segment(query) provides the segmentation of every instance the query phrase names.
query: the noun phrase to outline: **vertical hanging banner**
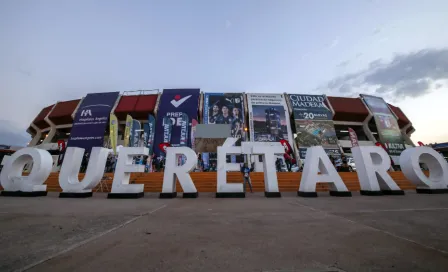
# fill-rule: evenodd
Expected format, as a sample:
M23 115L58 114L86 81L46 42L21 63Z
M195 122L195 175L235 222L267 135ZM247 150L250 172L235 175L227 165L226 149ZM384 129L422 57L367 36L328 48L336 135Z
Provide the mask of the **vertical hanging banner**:
M189 120L197 119L198 113L200 89L165 89L161 95L158 110L156 125L155 144L158 145L164 142L166 132L166 128L164 128L164 119L169 118L171 121L172 126L171 133L171 146L175 147L180 145L181 132L182 120L182 116L184 113L188 116ZM164 154L160 153L160 149L155 149L156 157L164 156ZM191 148L191 141L187 141L187 146ZM188 123L188 127L192 126Z
M322 146L328 155L335 156L340 156L340 150L333 121L333 115L330 109L325 103L326 99L324 95L288 94L289 99L294 118L297 137L295 139L297 145L299 148L300 159L305 159L307 148L314 146Z
M148 123L145 123L143 127L144 127L144 146L146 146L148 148L150 153L148 154L152 155L153 153L153 148L155 129L155 119L153 115L149 114L148 117Z
M133 120L131 116L129 115L127 115L125 128L124 139L124 147L129 147L130 145L130 139L132 130Z
M77 147L84 148L88 153L94 147L102 147L103 145L104 137L110 114L119 96L119 92L110 92L108 93L93 93L89 94L85 97L76 113L71 131L70 137L67 144L67 147Z
M350 139L352 147L355 147L359 146L358 139L356 132L351 128L348 128L349 134Z
M118 134L118 122L117 118L114 114L110 114L109 134L110 144L114 154L115 155L117 154L116 150L117 146Z
M139 145L140 136L141 128L141 123L137 120L134 119L132 123L131 138L130 146L133 147L138 147Z
M181 120L181 124L180 139L179 146L186 146L188 145L189 133L188 135L189 121L188 114L182 113Z
M386 103L383 98L367 95L360 94L361 97L372 113L378 130L380 141L385 147L388 152L390 156L399 156L401 152L405 150L405 143L403 138L396 118L391 111Z
M172 129L172 121L169 117L165 116L163 119L163 138L161 142L162 143L168 143L168 145L171 141Z
M203 117L203 124L231 124L231 136L237 138L241 138L243 141L246 140L244 128L245 126L244 97L243 93L204 93ZM208 168L209 164L209 153L202 153L202 157L204 165L204 168ZM232 154L231 159L232 163L236 161L236 156Z
M283 94L247 94L249 116L250 138L251 141L260 142L279 142L283 139L291 143L293 142L287 106L285 99Z

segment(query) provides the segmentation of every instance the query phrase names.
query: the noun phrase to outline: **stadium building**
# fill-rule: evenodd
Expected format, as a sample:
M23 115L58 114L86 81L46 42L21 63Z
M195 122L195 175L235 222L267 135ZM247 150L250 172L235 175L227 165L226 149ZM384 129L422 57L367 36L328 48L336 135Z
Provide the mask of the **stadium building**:
M189 114L189 123L194 119L200 123L209 123L219 102L208 103L205 98L211 93L199 93L199 89L185 89L186 91L194 90L198 95L198 101L193 100L192 95L184 96L184 89L181 89L160 91L144 91L126 92L119 94L110 111L118 118L118 136L117 145L124 145L125 141L126 119L128 115L144 124L148 122L148 115L154 115L157 120L156 133L157 134L162 122L158 112L173 119L174 126L179 125L179 117L173 112L165 113L168 107L179 109L184 105L193 106ZM257 122L261 124L259 128L269 134L280 135L280 138L297 139L297 117L291 103L290 94L262 94L274 102L269 102L265 108L254 104L254 98L248 99L248 94L240 94L244 101L238 108L233 104L226 104L226 111L237 114L238 126L242 123L240 137L247 140L256 140L248 131L257 130ZM324 107L328 108L334 127L340 152L350 155L352 144L349 133L349 129L355 130L359 145L364 146L373 145L381 141L380 136L379 119L375 119L375 114L362 97L356 98L324 96ZM40 111L31 123L27 131L33 137L28 146L38 147L49 151L56 160L59 154L58 141L69 141L75 119L85 97L79 99L67 101L59 101L44 108ZM388 108L395 119L406 147L415 146L410 138L415 129L410 121L399 107L387 104ZM267 116L265 121L259 121L256 115L256 107L260 107L261 116ZM109 134L108 124L104 131L104 142L108 142ZM281 108L275 106L275 99L280 99L279 105L286 105L283 114ZM231 117L216 119L221 120L226 124L230 124ZM156 135L153 148L156 150L160 141ZM296 155L300 147L293 139ZM162 99L165 93L173 96ZM235 101L235 93L232 99L227 98L228 101ZM325 134L325 128L317 133ZM210 109L204 107L210 104ZM232 132L237 130L232 127ZM224 97L228 94L220 94ZM391 154L393 158L397 157Z

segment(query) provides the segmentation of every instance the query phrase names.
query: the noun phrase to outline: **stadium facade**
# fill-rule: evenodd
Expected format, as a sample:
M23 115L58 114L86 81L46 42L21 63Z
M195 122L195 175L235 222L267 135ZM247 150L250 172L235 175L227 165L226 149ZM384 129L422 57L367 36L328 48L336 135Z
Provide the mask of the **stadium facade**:
M203 93L198 89L171 89L162 91L137 91L120 93L108 93L89 94L82 98L68 101L59 101L42 109L34 119L26 131L33 137L28 146L35 146L50 151L57 161L58 154L58 142L65 141L68 147L73 146L83 147L87 142L87 148L109 142L109 121L103 127L94 125L101 122L90 123L89 127L73 125L88 118L89 110L93 110L97 107L110 105L106 112L117 116L117 138L116 145L126 145L126 120L128 116L140 122L142 128L148 121L148 116L155 116L155 137L152 147L156 155L161 154L157 144L165 141L164 128L168 117L172 123L172 132L169 136L173 146L179 145L190 146L194 145L194 127L196 123L213 124L229 124L232 128L232 135L243 140L276 142L283 138L293 146L295 156L304 158L307 146L322 145L329 155L350 154L352 145L349 131L356 132L359 146L374 145L379 142L385 144L394 162L404 148L415 146L410 137L415 130L411 122L399 107L388 104L381 98L362 95L356 98L327 96L323 95L264 93ZM79 145L75 143L74 133L79 141L84 140ZM96 138L95 143L86 138ZM187 122L187 127L181 126ZM108 98L102 97L109 94Z

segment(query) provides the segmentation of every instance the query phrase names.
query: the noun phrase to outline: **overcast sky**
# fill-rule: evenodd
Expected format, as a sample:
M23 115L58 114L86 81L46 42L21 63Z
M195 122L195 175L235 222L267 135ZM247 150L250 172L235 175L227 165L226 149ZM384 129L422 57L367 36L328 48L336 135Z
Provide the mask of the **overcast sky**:
M0 2L0 143L26 143L25 130L42 108L57 101L79 98L90 92L123 91L140 89L187 88L199 88L203 91L223 92L324 93L328 95L356 96L361 92L383 96L389 102L401 108L417 128L412 140L426 143L448 141L448 95L446 82L448 78L448 38L446 34L448 1L419 1L413 0L399 1L363 0L341 1L318 0L310 1L291 0L267 1L259 0L119 1L103 0L56 1L6 0Z

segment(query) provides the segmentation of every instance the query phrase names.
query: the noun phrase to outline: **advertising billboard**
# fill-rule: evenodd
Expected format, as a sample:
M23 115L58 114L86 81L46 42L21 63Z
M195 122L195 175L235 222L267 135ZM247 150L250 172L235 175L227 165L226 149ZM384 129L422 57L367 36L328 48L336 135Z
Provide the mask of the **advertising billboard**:
M164 130L163 121L165 117L169 118L171 121L172 127L170 143L172 147L180 146L182 129L182 118L183 114L187 114L189 121L189 131L191 131L191 123L198 118L199 97L200 93L200 89L165 89L161 95L158 110L155 133L155 145L158 145L164 141ZM164 152L160 153L160 149L155 148L156 157L164 156ZM191 138L187 143L187 147L191 147Z
M110 114L119 96L119 92L111 92L107 93L93 93L89 94L85 97L76 113L71 131L70 137L67 144L67 147L77 147L84 148L88 153L94 147L102 147L103 145L105 131L108 123Z
M326 104L326 97L322 95L292 94L288 94L289 102L290 102L295 124L296 133L297 135L295 139L301 159L305 159L307 147L316 146L323 146L327 154L333 156L340 156L340 151L333 121L333 116L332 112Z
M249 118L250 141L261 142L278 142L282 139L288 140L289 143L292 143L292 136L287 105L283 94L247 94Z
M367 95L360 94L361 97L372 113L377 127L380 141L384 145L391 156L399 156L405 148L405 143L403 138L396 118L391 111L386 103L383 98Z
M246 139L245 130L244 93L204 93L203 117L203 124L227 124L231 125L231 137L240 138L244 141ZM216 161L216 153L210 154L206 153L202 153L202 157L204 165L204 168L208 168L210 160ZM232 154L231 159L232 162L236 162L236 156Z
M244 129L245 125L244 114L244 95L241 93L204 93L204 107L203 111L204 119L204 124L231 124L231 136L237 138L241 138L245 141L245 136Z

